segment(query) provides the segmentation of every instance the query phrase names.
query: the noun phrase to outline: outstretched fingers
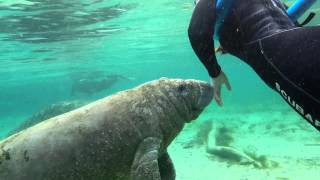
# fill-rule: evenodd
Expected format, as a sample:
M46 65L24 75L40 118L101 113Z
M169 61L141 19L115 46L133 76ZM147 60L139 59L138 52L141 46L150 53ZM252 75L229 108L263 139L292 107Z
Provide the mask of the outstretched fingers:
M219 106L222 106L221 93L221 85L216 85L214 88L214 98L216 102Z
M231 84L230 84L228 79L227 78L226 76L226 80L225 84L228 90L231 91L232 87L231 89Z

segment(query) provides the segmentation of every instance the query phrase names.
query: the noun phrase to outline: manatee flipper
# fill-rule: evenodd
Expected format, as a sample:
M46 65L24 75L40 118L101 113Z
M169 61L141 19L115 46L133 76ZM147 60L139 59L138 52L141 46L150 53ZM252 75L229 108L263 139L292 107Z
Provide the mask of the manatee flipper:
M168 153L166 152L158 159L159 163L159 167L161 178L161 180L175 180L175 175L176 177L174 166L170 157Z
M130 180L161 180L158 163L158 158L161 140L159 138L153 137L148 137L141 142L136 151L132 166L131 167L131 172L130 176L131 176Z

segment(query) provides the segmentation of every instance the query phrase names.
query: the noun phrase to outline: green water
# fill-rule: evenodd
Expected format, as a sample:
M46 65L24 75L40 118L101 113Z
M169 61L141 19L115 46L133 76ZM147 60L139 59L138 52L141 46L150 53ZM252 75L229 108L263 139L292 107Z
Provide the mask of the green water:
M193 0L131 0L127 1L113 0L43 0L39 1L33 0L0 0L0 125L0 137L4 138L6 134L35 113L55 103L75 100L89 102L106 96L118 91L134 87L144 82L162 77L179 78L189 78L210 81L206 71L191 49L187 35L187 29L193 8ZM298 119L303 124L310 126L287 106L280 96L267 87L253 71L252 69L241 61L229 55L219 56L219 62L228 76L233 89L231 93L223 89L224 108L219 108L213 102L208 108L204 115L199 117L199 122L208 118L208 112L213 113L209 116L232 111L233 117L243 118L244 111L254 111L255 107L260 110L264 108L270 110L273 115L277 109L285 111L294 119ZM118 75L126 78L114 83L111 87L92 93L72 93L72 87L76 81L83 79L98 79L110 75ZM311 25L319 24L320 16L319 15L312 21ZM312 10L319 11L320 5L318 1ZM315 129L311 128L313 138L317 134ZM187 179L197 179L195 176ZM174 154L179 157L179 152ZM178 175L183 173L178 171ZM281 150L285 151L285 147Z

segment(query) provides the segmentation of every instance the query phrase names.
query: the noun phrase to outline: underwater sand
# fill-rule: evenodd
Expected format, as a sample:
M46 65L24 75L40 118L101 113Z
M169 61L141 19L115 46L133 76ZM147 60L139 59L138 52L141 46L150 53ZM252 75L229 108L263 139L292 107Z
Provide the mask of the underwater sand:
M247 107L239 115L239 107L220 110L216 113L212 107L205 112L194 122L186 126L182 133L176 139L169 149L169 153L175 165L177 174L177 180L318 180L320 176L320 136L317 130L315 129L290 109L282 106L278 108L265 110L255 107ZM262 168L256 168L251 165L242 165L218 158L214 155L207 153L205 145L189 148L185 145L195 137L196 130L198 125L206 121L211 119L213 126L220 126L223 124L231 130L234 141L232 146L239 150L246 150L254 152L258 155L265 155L270 162L275 162L276 167Z

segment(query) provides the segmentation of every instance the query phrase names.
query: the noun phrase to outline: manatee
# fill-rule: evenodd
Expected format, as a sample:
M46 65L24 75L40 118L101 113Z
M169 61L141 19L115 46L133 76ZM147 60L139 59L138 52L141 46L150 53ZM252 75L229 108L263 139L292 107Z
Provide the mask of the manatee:
M213 96L212 87L207 83L202 81L161 78L141 85L132 89L122 91L94 102L72 111L49 119L0 141L0 179L7 180L126 180L175 180L175 172L173 164L167 151L169 145L182 129L184 124L196 119L210 102Z
M119 81L120 80L129 80L129 78L127 78L121 75L113 74L115 75L108 75L105 77L100 79L84 78L76 80L73 84L71 90L71 94L81 93L86 94L93 94L104 90L109 88Z
M226 126L218 127L214 126L208 134L206 149L207 153L211 154L227 162L232 163L243 165L253 165L253 166L258 168L262 168L262 164L256 160L246 153L236 148L231 146L231 144L233 140L232 136L230 135L230 131Z
M8 133L8 137L9 136L22 130L32 126L40 122L50 118L67 112L75 109L86 104L85 102L77 101L64 101L56 103L55 103L49 106L34 114L30 117L24 121L20 124L14 129Z

